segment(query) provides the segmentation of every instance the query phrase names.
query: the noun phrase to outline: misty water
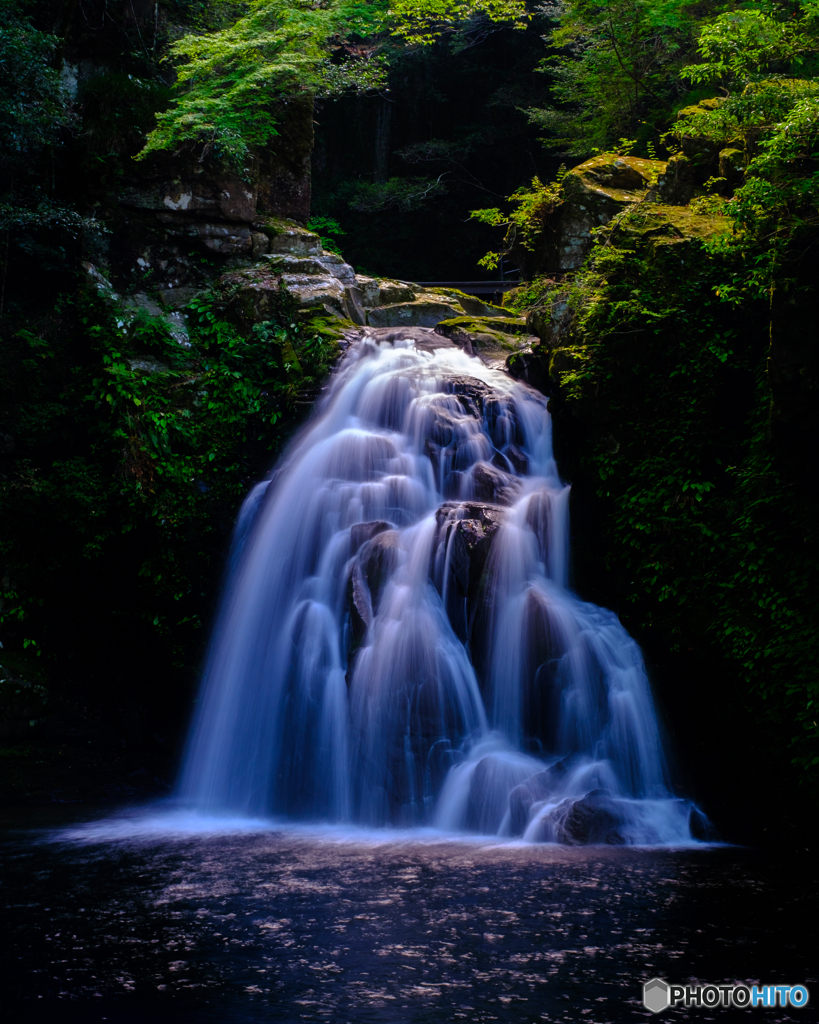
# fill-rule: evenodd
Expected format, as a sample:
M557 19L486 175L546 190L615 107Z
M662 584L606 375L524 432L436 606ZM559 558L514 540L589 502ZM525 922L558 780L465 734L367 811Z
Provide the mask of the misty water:
M816 983L810 942L818 897L809 869L716 843L706 816L677 788L639 649L612 613L584 602L570 589L568 495L552 456L550 424L544 397L417 328L404 337L370 336L347 353L326 396L273 475L253 489L239 517L224 593L175 796L162 805L128 810L35 812L6 821L0 834L6 955L0 961L3 1005L13 1021L191 1022L328 1021L334 1024L475 1021L579 1021L608 1024L650 1016L641 1004L642 983L655 975L676 983ZM673 1010L674 1019L706 1020L751 1013L770 1022L809 1019L808 1010Z
M256 487L242 510L228 578L179 788L180 803L204 812L287 817L369 825L424 826L571 843L680 844L709 829L702 815L673 788L640 651L612 613L582 601L569 589L568 488L560 478L552 453L550 419L543 396L429 331L377 331L351 347L318 411L270 481Z

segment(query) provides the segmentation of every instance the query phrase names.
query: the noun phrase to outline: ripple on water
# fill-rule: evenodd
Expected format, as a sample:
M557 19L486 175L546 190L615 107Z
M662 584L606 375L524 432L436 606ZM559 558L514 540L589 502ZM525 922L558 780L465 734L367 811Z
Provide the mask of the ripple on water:
M335 830L279 829L270 823L208 825L199 831L152 832L131 818L130 833L121 819L116 837L98 823L47 833L10 833L4 842L6 923L13 950L2 962L4 994L20 1020L159 1022L326 1021L362 1024L390 1022L583 1020L604 1024L646 1017L639 1001L641 981L655 975L683 982L766 981L784 983L812 980L805 939L817 908L815 883L747 852L729 849L663 850L507 845L481 839L462 843L428 832L416 842L397 834L342 834ZM805 1019L804 1012L763 1010L767 1022ZM708 1010L675 1012L675 1019L709 1020Z

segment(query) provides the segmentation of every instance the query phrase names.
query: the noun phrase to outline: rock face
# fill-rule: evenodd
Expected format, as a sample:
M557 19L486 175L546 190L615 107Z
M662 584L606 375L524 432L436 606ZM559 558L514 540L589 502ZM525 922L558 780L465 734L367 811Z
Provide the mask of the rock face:
M666 169L666 163L633 157L602 154L589 160L568 172L563 183L563 199L547 220L545 244L535 253L528 253L524 250L513 252L513 258L522 265L526 277L542 273L562 273L576 269L582 264L592 247L591 231L606 224L623 211L646 198L649 187Z
M310 159L313 143L313 113L311 100L300 100L287 102L279 113L279 134L271 147L248 158L240 170L210 158L201 161L193 155L154 155L140 163L132 162L120 188L112 238L107 244L107 259L119 282L150 275L151 286L166 289L202 285L207 275L202 266L201 254L220 260L257 259L266 252L293 252L299 227L308 219L310 203ZM296 222L283 230L291 235L283 248L276 245L277 226L286 221ZM308 242L299 254L306 255L311 252Z

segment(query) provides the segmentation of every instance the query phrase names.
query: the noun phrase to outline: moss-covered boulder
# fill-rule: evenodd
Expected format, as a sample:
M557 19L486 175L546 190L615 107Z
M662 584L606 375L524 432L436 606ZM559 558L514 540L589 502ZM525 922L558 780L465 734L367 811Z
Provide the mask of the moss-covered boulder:
M666 169L666 162L612 154L601 154L572 169L563 180L563 198L545 219L542 243L534 253L517 246L511 255L522 267L526 277L547 273L563 273L580 268L593 246L592 232L608 223L631 206L646 199L649 188Z
M268 242L265 251L274 254L286 254L305 257L322 255L322 239L315 233L310 231L294 221L270 217L265 219L254 225L254 228L264 234Z
M426 294L434 294L446 297L455 301L461 306L468 315L478 317L515 318L518 314L514 311L484 301L475 296L454 288L429 288L425 290Z
M505 362L510 354L526 348L538 340L530 335L524 318L504 319L493 317L476 317L462 316L442 321L435 326L435 331L442 336L448 338L470 355L478 356L489 362Z
M692 242L700 242L731 231L731 222L723 216L716 204L710 209L699 209L695 206L676 206L645 202L618 220L612 231L612 241L615 245L636 246L652 248L671 245L682 246Z
M422 289L407 282L388 279L378 279L378 293L376 305L383 306L415 301Z
M719 175L725 178L728 184L733 187L740 185L744 178L746 160L744 150L734 147L726 147L718 153L718 165Z

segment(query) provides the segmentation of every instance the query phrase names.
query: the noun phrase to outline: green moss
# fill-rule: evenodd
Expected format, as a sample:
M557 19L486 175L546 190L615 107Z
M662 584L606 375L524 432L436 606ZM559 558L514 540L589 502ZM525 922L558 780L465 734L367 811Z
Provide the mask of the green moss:
M731 231L731 221L715 210L708 212L697 212L690 207L673 206L644 202L619 219L612 234L616 245L627 241L655 245L666 245L694 240L702 241Z
M507 318L463 316L447 319L439 325L454 329L460 329L467 332L488 333L496 333L506 335L528 335L529 332L524 318Z

